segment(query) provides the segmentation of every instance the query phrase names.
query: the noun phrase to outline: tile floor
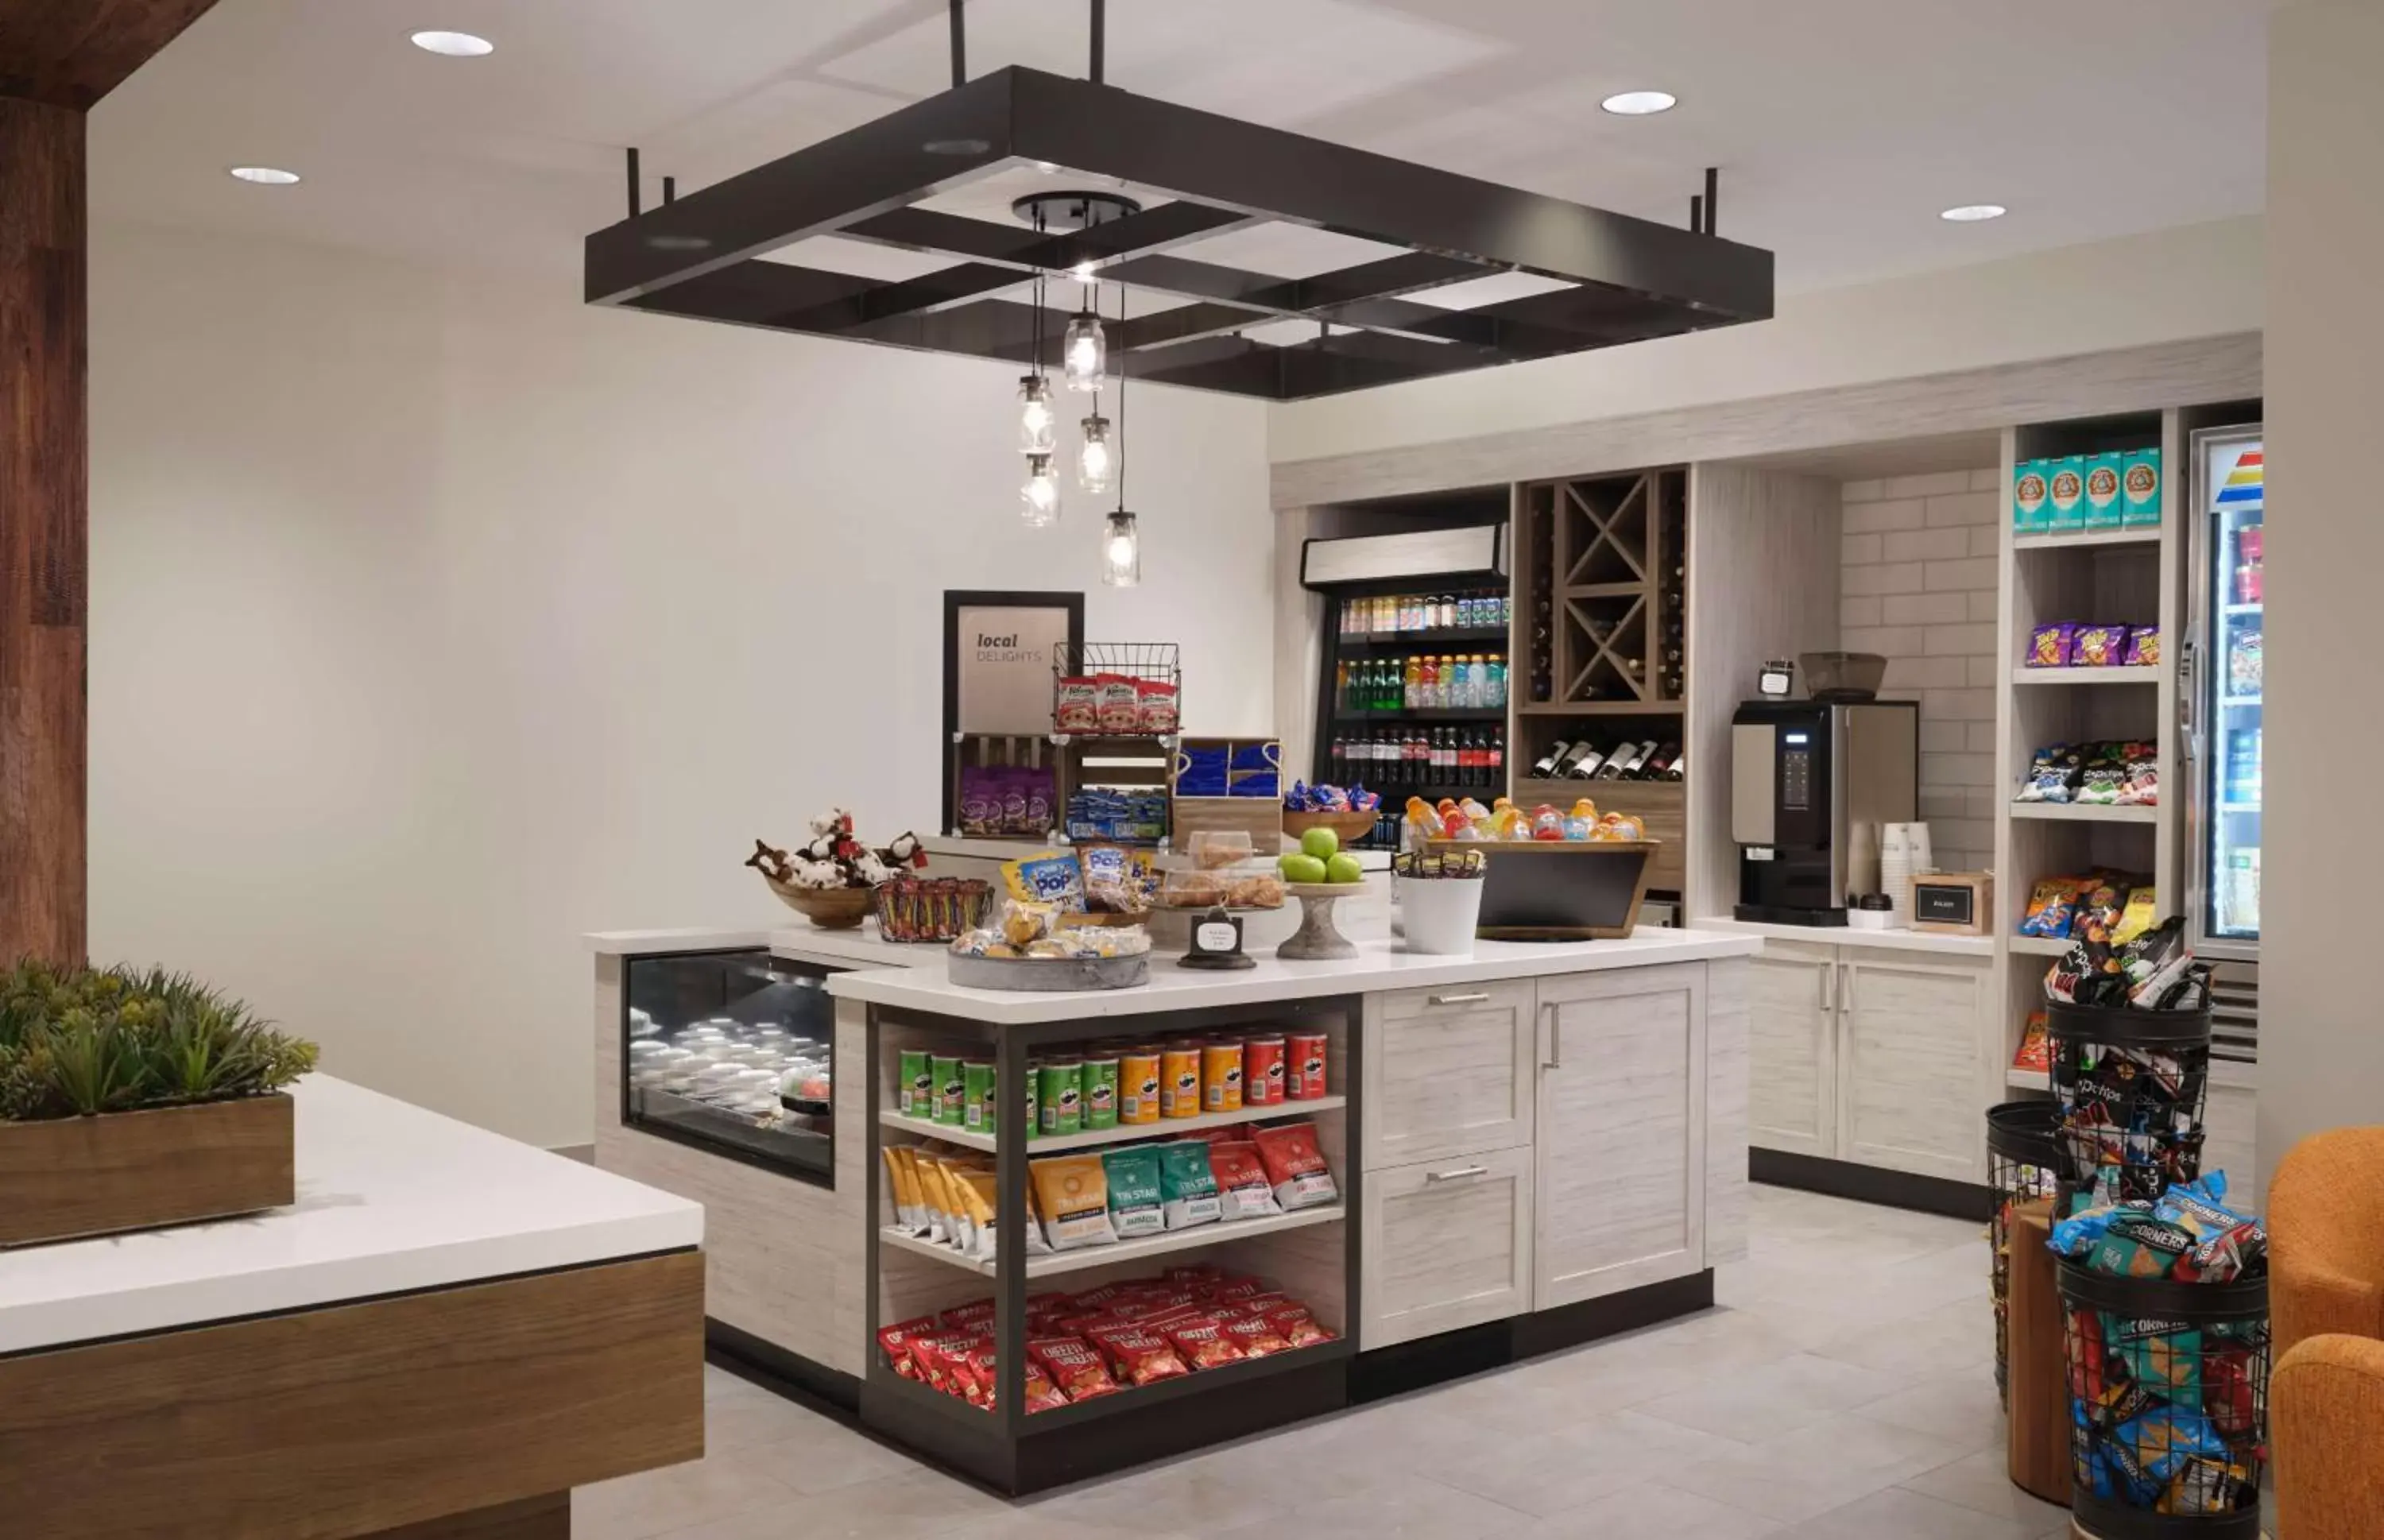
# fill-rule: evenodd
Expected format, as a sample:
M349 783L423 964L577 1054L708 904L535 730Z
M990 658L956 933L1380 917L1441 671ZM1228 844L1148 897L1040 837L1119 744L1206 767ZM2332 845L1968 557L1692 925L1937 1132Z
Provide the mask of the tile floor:
M582 1489L575 1497L577 1540L895 1540L958 1533L973 1540L2037 1540L2067 1534L2066 1513L2020 1494L2005 1479L1982 1227L1779 1189L1757 1187L1750 1261L1720 1272L1717 1309L1642 1332L1075 1487L1012 1503L937 1473L849 1428L713 1369L705 1460Z

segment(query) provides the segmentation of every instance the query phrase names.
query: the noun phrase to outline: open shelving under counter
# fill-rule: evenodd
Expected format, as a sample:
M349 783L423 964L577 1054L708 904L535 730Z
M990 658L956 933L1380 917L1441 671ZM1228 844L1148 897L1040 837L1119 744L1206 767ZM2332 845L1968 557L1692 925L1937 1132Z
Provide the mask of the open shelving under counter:
M1347 1219L1346 1205L1336 1204L1260 1217L1216 1223L1072 1250L1030 1254L1024 1264L1024 1275L1031 1279L1098 1268L1235 1242ZM999 1259L965 1257L948 1245L925 1239L893 1225L880 1230L884 1243L991 1279L998 1274Z
M1025 1142L1031 1157L1121 1143L1176 1137L1220 1127L1340 1111L1348 1104L1346 1096L1331 1095L1149 1123L1086 1130L1068 1135L1038 1135ZM890 1111L880 1111L879 1121L883 1127L934 1138L988 1153L997 1152L999 1136Z
M2158 805L2135 804L2068 803L2043 801L2016 802L2010 804L2010 817L2022 820L2126 825L2156 825L2161 818Z

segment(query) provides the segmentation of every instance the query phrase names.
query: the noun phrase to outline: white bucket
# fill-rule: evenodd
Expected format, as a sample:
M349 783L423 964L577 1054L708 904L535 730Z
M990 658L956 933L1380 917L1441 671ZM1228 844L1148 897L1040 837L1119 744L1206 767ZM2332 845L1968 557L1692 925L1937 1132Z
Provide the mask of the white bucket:
M1482 878L1404 878L1399 885L1405 938L1405 951L1434 955L1471 956L1473 950L1484 887Z

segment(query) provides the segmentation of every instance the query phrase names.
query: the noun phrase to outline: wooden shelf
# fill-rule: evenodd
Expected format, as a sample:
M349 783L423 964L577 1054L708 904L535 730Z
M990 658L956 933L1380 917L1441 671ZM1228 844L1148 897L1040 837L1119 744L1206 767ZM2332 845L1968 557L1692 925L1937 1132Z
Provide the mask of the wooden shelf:
M2140 525L2116 529L2075 530L2015 535L2014 550L2030 551L2139 545L2157 546L2162 535L2161 526Z
M2007 1067L2005 1080L2006 1087L2020 1089L2051 1090L2051 1079L2049 1072L2026 1070L2014 1067Z
M1061 1136L1040 1136L1026 1142L1030 1159L1075 1149L1136 1141L1171 1138L1212 1128L1344 1110L1347 1097L1330 1096L1216 1113L1205 1113L1190 1118L1172 1118L1150 1124L1121 1124L1115 1127ZM890 1128L987 1152L998 1150L998 1136L984 1134L884 1110L879 1112L880 1128Z
M1341 646L1387 647L1417 652L1430 652L1445 644L1484 643L1504 642L1509 639L1509 627L1503 626L1400 631L1337 634L1335 639Z
M2037 667L2021 665L2014 667L2014 684L2027 686L2066 684L2157 684L2164 675L2160 665L2093 667L2089 666Z
M1199 1225L1193 1228L1062 1252L1032 1254L1025 1261L1025 1274L1031 1278L1096 1268L1344 1220L1347 1210L1341 1204L1275 1215ZM896 1226L884 1226L878 1231L881 1243L936 1260L987 1278L994 1276L999 1260L963 1257L950 1247L924 1239Z
M2011 803L2009 809L2012 818L2025 820L2144 825L2154 825L2159 821L2161 810L2157 805L2119 805L2061 803L2030 801Z
M1677 715L1683 711L1683 702L1677 701L1627 701L1616 700L1582 702L1524 702L1513 708L1521 715L1555 717L1582 716Z
M1507 714L1506 708L1502 707L1425 707L1371 710L1344 710L1334 713L1335 724L1364 725L1430 725L1488 724L1504 722Z

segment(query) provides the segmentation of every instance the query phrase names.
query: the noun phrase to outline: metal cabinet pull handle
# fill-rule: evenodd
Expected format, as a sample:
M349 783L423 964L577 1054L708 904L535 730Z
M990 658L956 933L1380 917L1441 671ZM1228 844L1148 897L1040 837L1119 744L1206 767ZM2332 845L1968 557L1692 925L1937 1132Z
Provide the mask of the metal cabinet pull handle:
M1449 995L1437 995L1429 997L1429 1004L1435 1006L1444 1006L1486 1002L1491 998L1487 991Z
M1542 1070L1557 1070L1561 1068L1560 1034L1560 1023L1557 1014L1557 1002L1544 1002L1540 1009L1547 1027L1549 1041L1548 1057L1541 1063Z
M1473 1165L1440 1172L1427 1172L1425 1178L1427 1184L1458 1180L1488 1174L1488 1167L1478 1165Z

